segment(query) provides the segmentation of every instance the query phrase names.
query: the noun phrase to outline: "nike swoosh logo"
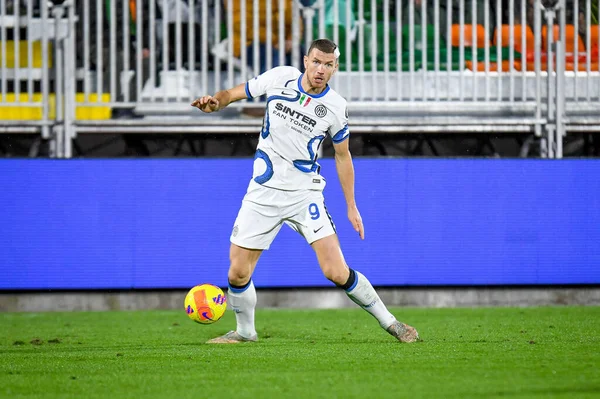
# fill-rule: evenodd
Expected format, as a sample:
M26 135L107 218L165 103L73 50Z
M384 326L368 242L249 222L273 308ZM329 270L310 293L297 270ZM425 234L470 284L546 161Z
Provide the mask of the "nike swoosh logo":
M324 226L322 226L319 228L312 231L315 233L316 233L321 230Z
M295 96L298 94L295 92L291 92L281 91L281 94L287 96Z

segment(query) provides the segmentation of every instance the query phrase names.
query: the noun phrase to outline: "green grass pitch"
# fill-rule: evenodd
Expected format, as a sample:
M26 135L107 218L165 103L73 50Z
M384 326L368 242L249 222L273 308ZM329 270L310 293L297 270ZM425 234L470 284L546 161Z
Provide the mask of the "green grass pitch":
M195 324L182 311L35 313L0 313L0 398L376 398L488 398L499 397L522 398L600 398L600 307L543 307L538 308L493 308L459 309L393 308L393 313L400 319L417 327L424 342L400 344L378 327L376 320L359 309L325 310L257 310L258 343L237 345L205 345L206 340L234 327L234 314L228 310L224 319L211 326Z

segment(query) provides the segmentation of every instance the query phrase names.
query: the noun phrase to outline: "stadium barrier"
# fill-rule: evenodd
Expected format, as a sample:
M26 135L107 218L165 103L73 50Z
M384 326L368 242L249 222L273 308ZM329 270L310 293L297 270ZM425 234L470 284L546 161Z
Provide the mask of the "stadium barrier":
M80 133L205 133L256 132L261 121L240 118L240 108L265 104L240 102L221 115L206 117L188 106L195 97L241 83L266 68L286 63L300 68L307 44L316 37L329 37L339 44L341 51L339 70L331 85L349 100L353 131L382 133L407 132L523 132L541 138L541 157L562 157L562 141L567 131L600 131L600 55L598 51L598 6L590 0L571 2L564 0L472 0L393 1L292 0L159 0L153 1L95 0L43 2L6 0L0 3L0 86L0 133L36 133L51 141L51 156L72 157L72 140Z
M356 198L365 226L365 241L360 239L347 219L345 201L335 171L334 159L321 161L323 176L328 180L325 197L348 264L364 273L377 286L476 286L600 284L600 206L600 160L564 160L556 163L538 159L515 160L441 159L356 159ZM4 190L0 200L0 290L188 288L204 281L226 287L230 233L250 176L253 159L99 160L72 160L64 163L51 160L0 160L0 185ZM321 274L312 248L295 232L284 226L272 246L261 258L253 278L257 287L333 287Z

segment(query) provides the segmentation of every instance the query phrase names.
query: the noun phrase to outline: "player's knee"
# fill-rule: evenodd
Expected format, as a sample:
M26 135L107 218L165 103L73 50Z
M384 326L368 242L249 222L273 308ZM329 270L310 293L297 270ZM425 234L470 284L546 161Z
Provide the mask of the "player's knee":
M330 267L326 266L322 267L323 273L326 278L332 282L337 285L341 285L345 284L348 279L349 272L346 268L338 267Z
M232 265L229 270L228 275L228 279L229 283L237 286L241 286L247 284L251 277L250 268L239 267L235 267Z
M252 272L253 268L253 264L255 264L255 260L251 257L244 251L230 251L230 265L228 273L228 279L231 284L240 286L247 284L251 277Z

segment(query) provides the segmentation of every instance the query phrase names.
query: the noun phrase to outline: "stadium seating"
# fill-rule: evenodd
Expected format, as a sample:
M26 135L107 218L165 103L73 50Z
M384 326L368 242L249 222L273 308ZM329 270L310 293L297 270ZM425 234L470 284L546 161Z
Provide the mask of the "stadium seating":
M565 71L574 71L587 72L587 61L586 54L583 52L576 62L572 56L567 55L565 62ZM534 71L535 69L534 57L533 53L527 55L526 69L529 71ZM590 72L598 72L599 68L598 57L592 57L590 60ZM540 59L541 59L540 68L541 71L547 71L547 53L542 53ZM556 67L556 57L553 57L554 67Z
M517 60L511 63L509 59L498 62L490 62L486 69L486 63L483 61L474 60L469 60L465 61L467 69L481 72L490 71L494 71L505 72L513 70L520 71L522 67L521 61Z
M595 49L597 41L598 24L591 27L591 47L590 51L586 52L585 44L580 35L576 33L575 27L569 24L565 26L565 71L587 71L587 60L590 56L590 71L599 71L598 58L593 56L598 52ZM548 41L548 30L546 26L542 26L542 51L540 57L540 71L547 71ZM526 53L526 69L530 71L535 71L535 65L534 50L528 46ZM560 30L558 25L554 25L553 30L553 43L560 39ZM553 61L556 62L555 56Z
M30 61L29 56L28 40L20 40L18 43L18 54L19 60L17 64L19 68L27 68L30 66L36 69L42 68L43 61L42 50L42 41L35 41L31 42L31 51L32 57ZM6 40L6 64L7 68L14 68L16 63L15 57L16 51L15 40ZM48 50L49 54L48 63L48 67L52 68L52 42L48 42ZM0 51L0 63L2 60L2 54Z
M27 40L20 40L17 46L15 41L9 39L6 43L6 65L9 73L13 72L12 68L20 68L18 76L8 75L16 82L29 80L29 74L33 83L40 82L43 64L42 43L38 41L31 41L31 59ZM7 92L3 102L0 106L0 121L37 121L43 119L43 112L42 93L36 91L30 95L24 92L17 93ZM110 119L112 114L110 107L102 106L77 105L75 111L75 120L91 120ZM51 93L48 100L49 118L54 120L56 107L55 95ZM90 93L87 102L92 103L98 102L99 97L104 102L110 102L110 95L105 93L98 97L97 93ZM48 41L48 67L53 68L53 42ZM85 95L77 92L75 98L76 103L85 103ZM18 106L8 104L23 103L23 105Z
M437 68L441 71L452 70L457 71L461 69L459 62L460 56L460 51L458 47L454 47L448 48L448 44L442 35L436 34L434 25L429 24L424 26L415 24L413 32L413 50L415 62L415 70L423 69L433 71ZM402 32L403 69L408 71L408 62L410 58L410 44L411 36L410 27L404 26ZM436 54L440 63L436 66ZM422 35L425 31L425 36Z
M583 41L581 37L577 34L573 25L567 24L565 27L565 34L566 38L565 47L565 51L568 53L572 53L576 51L575 46L575 42L577 42L577 51L585 51L585 46ZM547 45L548 31L547 26L544 25L542 28L542 51L548 51ZM553 30L553 38L555 43L560 37L560 32L559 25L554 25Z
M600 25L592 25L590 28L590 40L592 49L597 49L599 46L599 35Z
M523 29L525 29L525 51L534 49L535 43L535 38L532 30L528 25L515 24L512 29L510 25L505 24L495 30L493 37L493 42L494 46L502 45L504 47L510 47L510 36L512 31L513 37L514 49L521 53L523 52Z
M0 52L0 63L5 62L8 80L14 81L13 86L30 80L35 88L32 94L22 91L18 93L12 92L7 92L4 100L0 105L0 121L38 121L43 119L43 95L39 91L39 83L42 79L43 57L42 44L41 40L32 41L22 40L7 40L5 44L6 52L6 59L2 61L2 52ZM112 115L111 107L103 106L77 105L75 111L75 120L91 120L110 119ZM54 119L56 110L56 94L50 93L48 100L49 119ZM90 93L88 97L88 103L97 103L101 97L101 102L110 102L110 95L105 93L98 97L97 93ZM48 57L47 62L48 68L53 68L53 41L49 40L48 45ZM76 103L86 102L85 95L81 93L76 93L75 98ZM16 103L23 103L23 105L13 105ZM17 74L13 73L17 67Z
M485 30L483 26L479 24L475 25L469 24L465 24L461 26L460 24L453 24L451 28L451 36L450 40L453 47L460 47L461 32L463 37L464 47L474 47L481 48L485 47L486 43Z
M312 23L312 35L303 29L285 46L306 51L306 39L325 36L335 40L341 49L340 70L334 79L336 89L350 101L352 114L360 118L361 132L400 132L503 131L513 133L539 133L546 122L538 111L540 102L546 94L533 89L544 85L553 75L514 72L533 71L535 41L547 47L540 31L536 37L527 25L499 25L493 30L498 21L517 20L502 12L499 19L489 14L489 25L460 13L468 9L447 14L435 27L432 15L408 19L418 24L409 25L402 3L365 0L360 2L303 0L295 3L298 19L306 20L305 29ZM249 107L241 101L218 116L206 117L189 107L189 101L198 93L212 93L248 79L249 68L241 63L242 56L230 56L229 45L228 15L222 3L215 2L214 13L202 14L215 17L210 27L181 20L182 31L163 24L162 15L155 14L148 30L141 29L135 39L123 36L120 24L116 28L117 44L131 39L129 54L104 45L101 65L94 62L100 52L75 46L75 57L65 57L64 61L75 59L76 73L75 90L92 92L82 107L83 94L77 94L77 108L67 110L76 116L72 131L79 133L113 133L116 125L124 135L130 132L180 132L180 127L193 134L240 132L240 125L251 132L253 127L238 118ZM42 76L28 79L36 69L41 71L41 31L48 39L50 55L54 54L52 44L68 36L67 22L57 20L46 28L36 16L37 22L24 26L26 19L11 19L22 27L18 35L7 26L4 59L7 93L0 106L0 118L40 122L27 125L51 126L54 121L42 120L41 87L48 87L50 94L56 92L54 67L48 71L49 80L41 86ZM564 31L567 36L565 63L568 71L598 70L598 25L593 25L581 38L570 24ZM597 113L598 74L565 74L565 93L568 113L583 91L588 99L585 111L576 103L578 113ZM148 56L149 71L134 77L131 86L139 86L134 100L121 96L122 76L133 74L132 50L140 43L144 44L146 32L151 40L147 43L151 51L139 52ZM191 31L208 28L208 40L204 43ZM154 121L166 114L173 118L162 127L154 126ZM100 30L87 31L89 43L97 41ZM472 115L489 115L489 120L472 124ZM98 86L108 92L107 85L116 91L111 99L108 94L97 93ZM43 101L54 113L55 97L50 96ZM179 43L176 32L197 39ZM545 70L550 49L542 54L541 70ZM84 34L75 29L74 43L81 44ZM191 68L185 63L194 48L195 63ZM330 4L337 4L340 8L332 18ZM168 50L182 49L180 54L169 52L163 43L169 44ZM510 101L509 107L499 107L498 102ZM301 58L297 57L292 63L301 68ZM559 38L558 27L554 27L555 41ZM119 63L129 55L129 65ZM434 4L421 2L423 9ZM593 23L595 14L585 16ZM90 18L101 18L102 14L92 14ZM48 27L60 29L55 35ZM64 74L62 82L72 83ZM96 123L95 119L115 119ZM352 9L351 16L341 13ZM191 123L186 117L199 118ZM457 19L468 23L456 24ZM71 73L68 67L62 74Z
M463 24L462 28L464 44L464 53L465 67L470 70L485 71L505 71L522 69L521 54L523 50L523 32L526 52L532 55L535 44L535 40L532 29L528 26L514 25L512 29L514 47L510 48L510 39L511 29L510 25L503 25L497 29L492 37L493 43L488 43L489 65L486 70L486 54L484 50L486 46L485 31L482 25ZM436 53L435 30L433 25L427 25L424 30L421 25L415 25L412 33L413 37L413 50L414 70L436 70L435 57ZM451 29L450 41L452 46L449 54L444 38L440 36L438 40L439 70L460 70L460 44L461 28L460 24L454 24ZM402 70L406 71L410 70L410 47L411 34L409 26L402 26L401 59ZM377 70L384 70L384 54L383 47L385 26L380 21L377 26ZM567 70L574 70L574 34L573 25L567 27L567 51L566 66ZM366 23L365 32L364 70L369 72L372 68L370 47L371 35L371 25ZM397 58L395 32L391 28L389 40L389 51L390 70L395 71L395 64ZM359 57L358 44L354 40L352 55L352 70L359 70ZM579 37L579 48L581 55L578 59L578 70L585 70L585 48L583 42ZM526 63L527 70L534 70L533 59L528 58ZM592 33L592 43L597 46L597 39L593 32L597 32L597 25ZM339 32L340 41L345 39L345 31L342 27ZM501 43L501 62L498 62L498 56L497 47ZM345 59L341 58L341 70L346 70ZM512 50L514 62L510 63L510 54ZM598 63L592 61L592 70L598 70L594 66ZM542 65L542 70L546 69L546 65ZM544 39L547 33L544 28ZM558 34L558 26L554 34Z
M13 93L7 93L4 103L0 104L0 121L38 121L43 119L42 93L34 93L31 97L26 93L19 93L18 97ZM101 120L110 119L112 115L112 110L109 106L76 105L75 112L75 120ZM102 93L100 98L96 93L90 93L88 97L87 103L103 103L110 102L110 95L107 93ZM53 120L56 116L56 98L55 94L51 93L48 100L49 114L49 118ZM86 102L85 93L76 93L75 98L75 103L80 104ZM16 102L21 103L28 103L28 105L16 106L8 105Z
M401 70L410 71L412 58L414 71L423 69L431 71L436 70L436 52L439 58L437 69L441 71L452 70L457 71L461 69L460 62L461 53L460 44L461 28L460 24L453 24L451 31L451 45L449 53L445 38L438 34L437 44L434 25L415 25L411 31L410 26L402 26L402 33L400 42L396 40L395 21L391 21L388 38L389 48L388 57L390 71L397 71L398 49L400 49L400 62ZM462 28L464 44L463 56L465 61L463 68L480 71L505 71L522 69L521 57L523 29L521 25L513 25L514 45L513 49L509 48L510 38L510 25L504 25L496 31L493 37L493 43L488 42L489 64L487 68L485 63L486 55L485 49L486 45L485 31L482 25L463 24ZM377 47L376 52L376 69L382 72L385 68L385 56L384 47L386 26L380 20L376 26ZM363 53L364 59L362 69L367 72L372 70L373 64L371 55L372 27L370 23L366 23L364 29L364 41L365 45ZM353 71L358 71L361 65L358 39L352 40L351 61L351 67ZM534 40L533 33L530 27L526 26L525 33L525 48L533 50L534 46ZM347 33L345 27L339 26L338 31L340 47L345 50ZM340 70L345 71L349 70L343 50L340 62ZM502 61L498 63L498 53L496 47L500 42L502 46L500 56ZM333 38L333 27L328 26L325 32ZM510 61L510 54L512 50L514 63ZM412 35L412 55L411 52L411 33Z

